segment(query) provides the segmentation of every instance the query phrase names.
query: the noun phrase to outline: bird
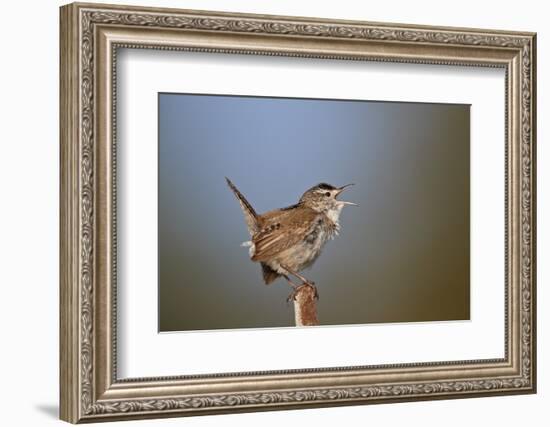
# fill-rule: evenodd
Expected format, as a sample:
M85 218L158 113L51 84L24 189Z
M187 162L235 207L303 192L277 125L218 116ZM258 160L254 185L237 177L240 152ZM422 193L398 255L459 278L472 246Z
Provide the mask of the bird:
M296 204L258 214L250 203L227 176L227 184L240 204L251 239L241 245L249 247L249 256L253 262L259 262L265 284L270 284L280 277L284 278L293 289L286 301L294 299L301 286L309 286L313 288L316 299L320 296L314 283L299 272L313 265L327 242L337 236L340 229L340 214L345 206L359 206L355 203L341 200L337 198L343 191L355 184L349 184L339 187L334 186L323 182L315 185L304 192ZM295 283L290 276L297 278L301 283Z

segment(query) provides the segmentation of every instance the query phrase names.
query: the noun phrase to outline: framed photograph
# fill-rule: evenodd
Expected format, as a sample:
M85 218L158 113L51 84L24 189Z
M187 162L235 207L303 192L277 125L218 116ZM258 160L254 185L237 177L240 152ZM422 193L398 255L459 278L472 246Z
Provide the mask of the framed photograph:
M60 418L71 423L526 393L536 392L535 184L535 33L436 27L76 3L61 7L61 59L60 110L61 159Z

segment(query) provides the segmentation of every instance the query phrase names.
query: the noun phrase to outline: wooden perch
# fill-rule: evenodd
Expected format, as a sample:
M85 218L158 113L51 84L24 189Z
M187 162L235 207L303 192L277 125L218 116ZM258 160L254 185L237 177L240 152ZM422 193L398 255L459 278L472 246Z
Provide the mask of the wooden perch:
M315 294L315 290L312 286L302 285L297 290L295 294L294 306L295 314L295 320L296 326L310 326L319 325L319 321L317 317L317 311Z

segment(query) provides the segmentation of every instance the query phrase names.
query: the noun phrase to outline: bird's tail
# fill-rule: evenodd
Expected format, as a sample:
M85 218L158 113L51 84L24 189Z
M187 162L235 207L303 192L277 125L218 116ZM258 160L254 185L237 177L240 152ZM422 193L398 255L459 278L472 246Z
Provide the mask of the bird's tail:
M261 265L263 277L265 284L268 285L270 284L277 279L280 275L266 264L262 262Z
M239 202L242 210L244 214L246 223L250 234L252 236L259 230L258 215L252 206L242 194L231 181L226 177L227 184L234 194Z

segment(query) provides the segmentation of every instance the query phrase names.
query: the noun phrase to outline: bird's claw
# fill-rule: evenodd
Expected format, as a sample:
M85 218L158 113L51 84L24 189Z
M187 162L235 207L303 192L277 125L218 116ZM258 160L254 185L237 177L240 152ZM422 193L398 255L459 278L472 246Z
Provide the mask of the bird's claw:
M296 299L296 295L298 291L299 287L294 287L292 291L288 296L286 299L286 302L289 303L291 302L289 301L295 301Z

